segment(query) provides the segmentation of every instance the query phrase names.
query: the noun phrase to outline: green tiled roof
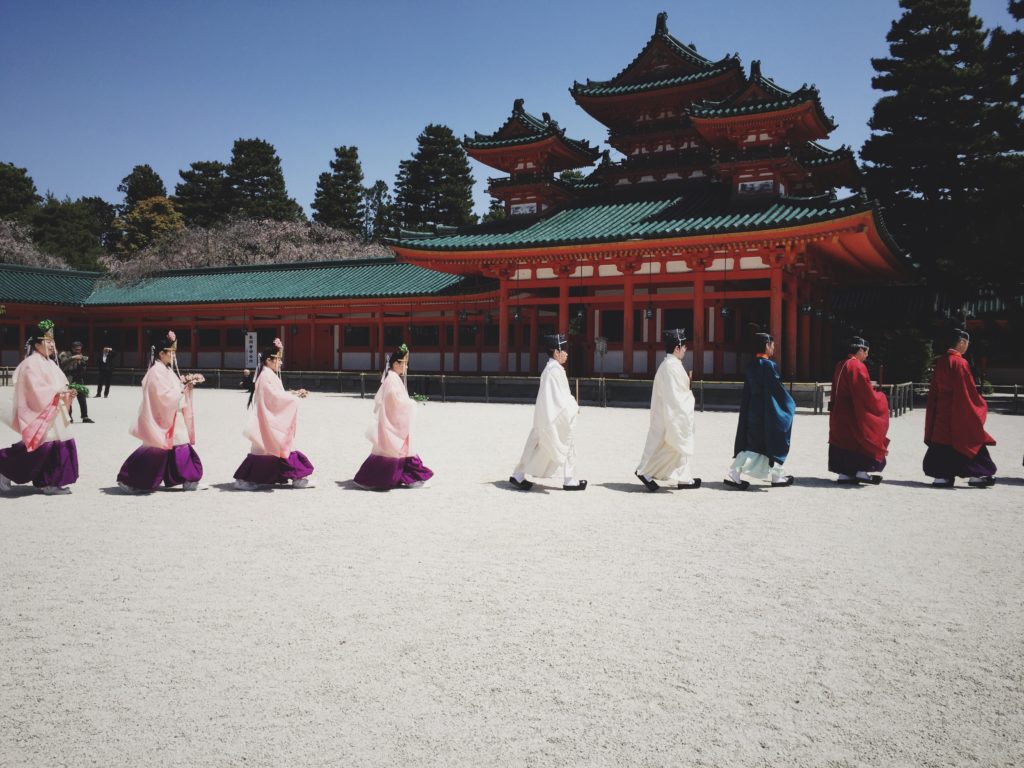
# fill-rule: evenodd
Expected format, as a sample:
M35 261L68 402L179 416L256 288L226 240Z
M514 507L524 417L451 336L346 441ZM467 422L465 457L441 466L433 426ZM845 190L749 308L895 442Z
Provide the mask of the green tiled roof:
M746 205L740 210L729 207L721 189L725 185L702 185L678 196L656 200L590 205L564 209L544 220L527 222L520 228L494 232L482 227L465 229L455 235L392 241L396 245L427 251L492 250L623 241L633 239L656 239L767 230L828 220L875 208L873 203L858 194L839 201L829 196L809 198L784 198L768 203Z
M776 99L756 100L735 104L728 100L717 102L705 101L691 104L688 109L690 116L700 118L724 118L756 114L763 114L787 109L811 101L828 131L834 130L837 126L824 112L817 89L809 86L794 92L788 97Z
M525 111L523 99L515 99L512 114L498 130L491 134L487 135L476 132L473 138L465 136L462 142L467 149L488 149L529 144L549 138L556 137L572 148L592 158L596 158L601 151L590 146L589 142L566 137L564 129L545 112L542 120ZM517 127L526 132L515 135L503 135L511 128Z
M131 285L116 285L99 274L36 269L0 264L0 301L96 306L161 304L224 303L250 301L359 298L439 295L460 292L470 287L466 278L399 263L392 258L371 260L273 265L169 271L157 274Z
M738 60L728 59L719 66L689 74L666 78L645 82L616 84L614 80L608 81L588 81L584 84L575 81L569 92L575 96L608 96L642 92L670 88L694 82L710 79L725 72L730 68L738 66Z
M100 273L46 269L13 265L0 265L0 301L62 305L80 305L87 299L99 277Z
M808 141L797 153L801 163L806 167L816 167L846 160L856 161L852 150L848 145L843 145L833 151L816 142Z

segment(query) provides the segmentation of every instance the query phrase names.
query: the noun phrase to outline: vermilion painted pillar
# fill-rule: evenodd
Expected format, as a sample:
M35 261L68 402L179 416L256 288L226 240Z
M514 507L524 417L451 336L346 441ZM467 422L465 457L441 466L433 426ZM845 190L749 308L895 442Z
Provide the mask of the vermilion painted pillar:
M634 329L634 277L632 273L628 273L623 276L623 289L624 293L623 304L623 372L628 375L633 373Z
M555 332L562 333L567 333L569 325L569 275L572 270L569 266L564 266L559 269L559 304L558 327Z
M537 306L530 307L530 328L529 351L530 362L529 367L529 372L534 375L538 373L538 357L539 321L539 311Z
M459 373L461 365L461 322L458 309L454 312L453 351L453 372Z
M799 329L799 377L804 381L810 380L811 374L810 360L811 346L811 337L810 314L806 313L800 314ZM802 304L811 305L808 286L804 283L798 293L798 299Z
M693 308L694 326L692 330L692 339L689 344L693 352L693 378L698 380L703 379L704 372L703 355L705 344L704 339L706 311L704 297L705 276L703 264L698 266L695 272L693 291Z
M785 343L782 337L782 269L780 263L773 263L770 269L770 334L774 337L776 345L776 360L779 361L781 353L785 348Z
M508 289L508 283L506 275L500 276L499 291L499 372L502 374L508 374L508 333L509 329L508 316L508 301L507 297Z
M786 341L784 345L785 357L785 375L791 379L796 378L797 356L798 347L797 314L798 305L797 298L797 285L795 277L791 275L787 277L788 289L786 293L785 315L786 319Z

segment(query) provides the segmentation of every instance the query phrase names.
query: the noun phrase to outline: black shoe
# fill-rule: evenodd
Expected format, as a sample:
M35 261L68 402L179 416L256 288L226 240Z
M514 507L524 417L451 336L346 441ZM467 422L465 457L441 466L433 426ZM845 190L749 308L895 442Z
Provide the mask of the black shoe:
M636 476L643 484L649 492L656 492L661 487L652 479L645 479L638 471L634 471Z
M867 484L878 485L882 483L883 479L883 475L869 475L868 478L862 478L858 476L855 478L858 482Z
M995 478L991 476L976 478L971 478L967 481L969 486L975 488L986 488L995 484Z
M697 489L701 487L701 478L694 478L691 484L679 483L677 485L677 489L684 490Z
M524 491L529 491L533 487L533 483L525 479L521 481L510 475L509 481L517 490Z
M771 482L771 487L787 487L793 485L794 481L794 476L786 476L781 482Z
M563 490L570 491L582 491L586 489L587 485L587 480L580 480L577 485L563 485Z
M83 423L94 423L93 420L87 417L85 417L81 420L82 422Z
M748 481L742 480L738 483L737 483L727 478L724 480L725 486L738 490L746 490L750 487L750 483Z

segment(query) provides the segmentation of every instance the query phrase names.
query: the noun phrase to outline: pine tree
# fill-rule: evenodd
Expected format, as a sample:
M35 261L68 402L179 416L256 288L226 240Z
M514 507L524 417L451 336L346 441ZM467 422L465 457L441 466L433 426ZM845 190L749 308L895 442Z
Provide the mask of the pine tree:
M280 161L273 145L261 139L239 139L234 142L231 160L226 169L227 183L230 196L232 215L250 219L266 219L282 221L305 221L304 213L296 201L288 197Z
M26 215L28 211L38 205L42 200L38 193L33 180L28 174L27 169L17 167L11 163L0 163L0 217L15 217Z
M77 269L97 269L104 254L104 243L114 216L113 206L99 198L83 198L73 201L68 198L61 200L48 193L41 206L32 214L31 221L33 241L43 252L63 260L70 266Z
M472 192L473 179L464 149L448 126L429 124L417 138L418 147L411 159L402 161L395 183L395 201L397 217L400 226L413 229L435 225L461 226L474 223Z
M222 224L228 220L231 210L231 199L227 181L227 165L217 161L200 161L191 163L189 169L179 171L182 180L175 188L174 205L182 215L187 226L207 228Z
M980 20L970 13L970 0L899 0L904 12L887 34L891 57L871 60L878 75L871 80L874 88L887 93L878 100L869 124L873 132L861 151L869 191L887 207L886 220L898 241L921 264L926 276L953 287L969 274L977 255L969 251L971 244L966 230L973 222L963 220L979 184L975 169L978 159L993 151L993 136L986 129L985 81L985 36Z
M356 147L341 146L335 149L335 159L330 163L331 173L322 173L319 177L315 194L311 207L314 211L313 218L317 222L334 228L358 231L362 229L364 196L363 175Z
M129 257L151 244L175 234L184 228L184 219L176 209L172 201L166 197L154 196L140 201L126 214L114 223L122 233L118 242L118 253L123 257Z
M140 201L154 197L166 197L167 193L165 185L160 177L150 165L136 165L129 174L123 178L116 190L124 194L124 201L121 207L122 216L132 210Z
M361 232L364 242L379 242L384 238L394 234L396 229L394 218L394 204L386 182L378 179L373 185L364 189L364 196L362 208L363 218Z
M492 198L490 202L488 210L482 218L483 223L507 220L507 212L505 204L500 199Z

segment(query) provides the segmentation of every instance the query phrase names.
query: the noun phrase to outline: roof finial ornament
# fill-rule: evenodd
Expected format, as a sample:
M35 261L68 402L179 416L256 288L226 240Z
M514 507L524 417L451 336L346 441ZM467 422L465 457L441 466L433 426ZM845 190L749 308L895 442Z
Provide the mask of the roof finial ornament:
M761 64L760 60L752 60L750 67L750 79L752 80L761 77Z
M655 35L667 35L667 12L661 11L657 16Z
M514 100L513 113L520 113L524 111L524 98L518 98Z
M542 112L542 118L544 122L551 122L551 118L549 113L547 112Z

